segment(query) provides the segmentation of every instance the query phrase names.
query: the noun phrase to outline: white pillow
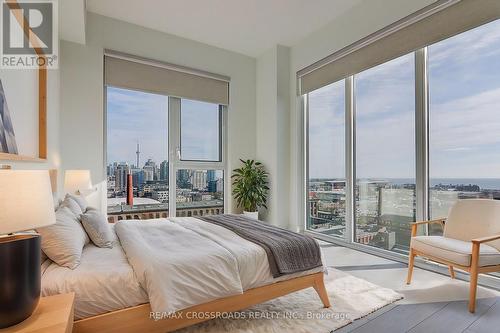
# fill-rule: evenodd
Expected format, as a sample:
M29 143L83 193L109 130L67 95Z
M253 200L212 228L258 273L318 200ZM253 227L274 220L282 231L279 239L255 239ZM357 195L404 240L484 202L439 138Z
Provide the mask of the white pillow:
M72 199L67 195L59 207L61 208L65 207L69 209L75 216L79 217L83 212L83 211L80 206L76 201Z
M114 241L113 233L105 216L98 211L99 210L93 208L89 208L85 213L81 215L81 222L85 230L93 243L97 246L103 248L113 248L113 239Z
M41 246L44 253L53 261L59 265L73 269L77 267L80 263L83 247L89 243L89 239L78 219L71 211L68 207L60 207L56 212L56 223L36 230L41 236Z
M82 212L82 213L86 211L88 207L88 205L87 201L84 196L78 195L68 194L70 193L66 194L66 198L69 198L76 202L80 207Z

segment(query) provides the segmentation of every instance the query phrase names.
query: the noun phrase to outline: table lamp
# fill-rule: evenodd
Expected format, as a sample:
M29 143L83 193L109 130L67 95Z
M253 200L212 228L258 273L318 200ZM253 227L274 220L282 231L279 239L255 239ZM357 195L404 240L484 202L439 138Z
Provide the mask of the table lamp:
M41 265L40 260L41 254L40 235L32 233L14 233L33 229L56 223L49 171L8 170L0 169L0 299L0 329L17 324L30 316L38 304L40 293Z
M85 195L89 194L92 190L91 176L89 170L66 170L65 174L64 189L65 193Z

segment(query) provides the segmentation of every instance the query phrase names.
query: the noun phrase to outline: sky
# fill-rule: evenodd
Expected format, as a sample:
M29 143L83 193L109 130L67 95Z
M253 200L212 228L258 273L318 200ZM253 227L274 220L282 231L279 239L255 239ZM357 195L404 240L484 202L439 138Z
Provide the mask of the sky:
M430 178L500 178L500 20L432 45L428 49L430 105ZM409 54L355 75L356 107L357 176L363 178L415 178L414 77L414 54ZM310 93L309 100L310 178L345 178L344 161L344 83L340 81Z
M126 162L136 165L136 144L140 144L141 157L140 166L142 167L148 158L160 163L168 158L168 96L111 87L107 87L107 163L120 162ZM181 135L182 159L216 160L219 156L218 134L219 130L218 105L190 100L181 100Z

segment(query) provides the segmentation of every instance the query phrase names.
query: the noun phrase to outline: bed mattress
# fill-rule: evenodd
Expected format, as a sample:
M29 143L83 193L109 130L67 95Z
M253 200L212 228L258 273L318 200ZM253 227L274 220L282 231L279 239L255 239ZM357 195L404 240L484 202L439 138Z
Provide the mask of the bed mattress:
M82 255L81 264L74 270L60 266L48 260L42 265L42 295L46 296L60 293L75 292L75 319L84 318L150 302L147 293L141 286L117 238L112 249L104 248L99 248L91 244L86 245ZM324 269L320 267L308 271L282 276L276 279L272 277L266 253L264 249L257 245L240 237L231 231L194 218L170 218L168 223L175 223L199 234L222 246L230 252L238 260L238 268L242 286L245 290L297 277L319 272ZM164 218L157 223L166 223Z

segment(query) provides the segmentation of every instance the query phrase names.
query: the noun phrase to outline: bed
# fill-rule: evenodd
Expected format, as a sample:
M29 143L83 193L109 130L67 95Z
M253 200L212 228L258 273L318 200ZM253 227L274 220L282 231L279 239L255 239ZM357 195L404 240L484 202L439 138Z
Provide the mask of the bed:
M296 291L310 287L315 288L325 308L330 306L323 281L323 266L304 271L278 276L272 274L266 251L260 246L223 227L191 217L121 222L112 229L118 236L112 249L100 248L89 244L84 247L81 263L76 269L72 270L47 261L42 268L42 295L49 295L71 291L76 292L74 332L168 332L210 319L206 316L188 316L189 313L222 312L236 311ZM157 271L153 274L149 271L154 266Z

